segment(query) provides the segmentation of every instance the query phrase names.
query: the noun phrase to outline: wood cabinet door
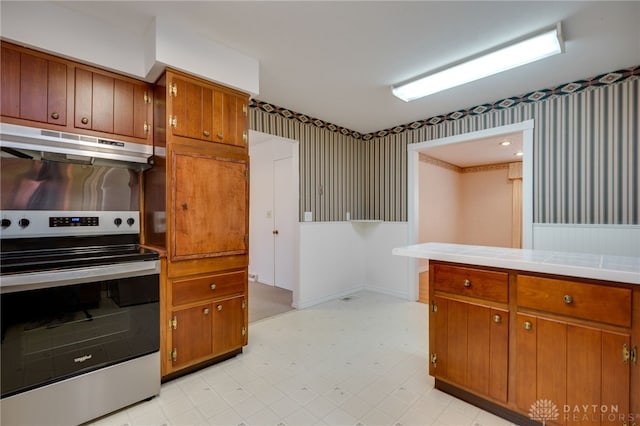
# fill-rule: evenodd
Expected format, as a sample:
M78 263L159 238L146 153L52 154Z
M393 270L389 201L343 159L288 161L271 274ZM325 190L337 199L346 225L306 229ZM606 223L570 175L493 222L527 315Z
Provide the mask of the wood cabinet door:
M214 134L213 141L235 146L244 147L248 146L248 100L246 96L242 96L232 93L214 90L214 107L213 112Z
M557 416L545 418L547 424L587 425L614 424L623 424L624 415L629 413L630 393L630 364L623 359L623 348L630 346L630 334L612 332L595 327L591 327L518 313L516 331L516 405L525 413L529 413L533 406L541 401L550 401L557 409Z
M171 352L173 360L171 364L173 369L178 369L193 362L211 355L213 350L212 318L213 308L211 304L203 304L203 305L181 310L176 310L172 312L172 320L175 321L175 327L172 331L172 343Z
M537 373L536 350L537 341L536 336L537 327L536 318L537 317L518 313L516 316L515 335L515 365L513 369L515 376L515 398L516 406L522 411L527 413L531 407L536 401L536 383Z
M237 146L243 147L247 145L247 132L243 109L243 105L246 105L245 99L237 95L229 93L225 93L224 100L224 132L225 138L224 143Z
M245 161L217 157L209 155L172 151L172 203L173 230L171 255L173 260L243 254L247 254L248 222L248 167Z
M213 332L213 349L215 354L222 354L239 348L243 346L246 333L246 326L244 320L244 295L214 303Z
M2 116L13 117L20 118L20 77L21 53L2 45L0 61L1 68L0 70L1 108L0 112Z
M151 143L151 97L152 90L150 86L143 82L137 82L91 71L81 68L76 68L75 75L75 117L74 124L76 128L86 129L111 134L116 138L120 135L140 139L139 143Z
M68 66L64 63L18 51L2 46L2 115L34 121L66 126L67 100L67 80Z
M212 112L214 99L212 90L199 84L175 76L171 78L169 87L171 103L169 115L170 115L170 128L173 135L195 139L211 141L213 137Z
M93 92L93 73L87 70L79 68L75 68L75 78L74 127L84 129L92 129L92 120Z
M92 130L108 133L114 133L114 106L115 84L114 78L96 73L93 73L92 90Z
M430 351L432 355L436 353L436 363L430 365L435 377L463 386L477 393L503 402L507 402L508 364L508 311L446 298L435 297L436 312L432 312L430 319L436 332L432 336Z

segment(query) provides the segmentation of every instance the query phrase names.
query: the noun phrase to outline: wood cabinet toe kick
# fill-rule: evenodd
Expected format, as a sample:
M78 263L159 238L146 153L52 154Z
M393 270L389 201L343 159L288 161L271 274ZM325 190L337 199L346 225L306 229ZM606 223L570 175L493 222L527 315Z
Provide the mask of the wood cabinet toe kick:
M640 285L433 260L429 260L429 372L435 379L435 387L496 414L517 424L543 424L556 425L583 424L640 425L640 367L638 357L640 342Z

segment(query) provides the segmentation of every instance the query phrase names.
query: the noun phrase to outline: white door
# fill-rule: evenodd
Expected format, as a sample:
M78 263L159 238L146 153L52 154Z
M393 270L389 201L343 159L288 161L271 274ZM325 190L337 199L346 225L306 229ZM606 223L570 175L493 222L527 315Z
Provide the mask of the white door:
M292 291L294 285L295 255L294 234L297 221L297 207L295 203L295 194L296 188L293 187L293 157L289 157L273 161L274 169L274 208L273 212L274 224L273 232L274 238L274 282L276 286Z

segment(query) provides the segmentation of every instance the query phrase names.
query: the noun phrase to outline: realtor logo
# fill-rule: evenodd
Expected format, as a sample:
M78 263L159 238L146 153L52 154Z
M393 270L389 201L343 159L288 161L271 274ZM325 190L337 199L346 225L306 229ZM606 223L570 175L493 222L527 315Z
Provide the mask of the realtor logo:
M534 402L531 406L529 410L529 416L532 420L541 421L543 426L547 424L545 423L550 420L557 420L560 416L557 406L550 400L541 399Z

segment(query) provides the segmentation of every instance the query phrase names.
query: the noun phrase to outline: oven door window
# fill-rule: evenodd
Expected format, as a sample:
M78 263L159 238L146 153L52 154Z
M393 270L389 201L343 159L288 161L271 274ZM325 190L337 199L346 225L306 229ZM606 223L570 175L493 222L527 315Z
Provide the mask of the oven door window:
M1 392L4 397L158 351L159 347L159 283L157 274L144 276L1 294Z

